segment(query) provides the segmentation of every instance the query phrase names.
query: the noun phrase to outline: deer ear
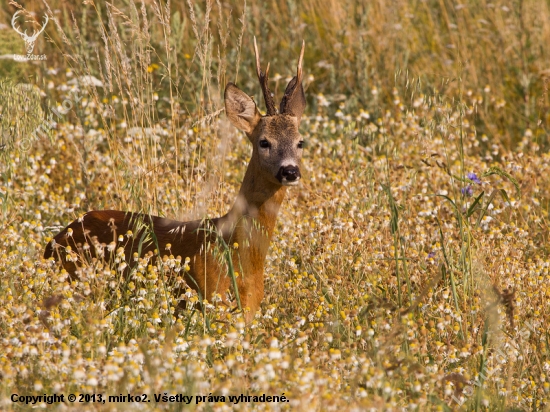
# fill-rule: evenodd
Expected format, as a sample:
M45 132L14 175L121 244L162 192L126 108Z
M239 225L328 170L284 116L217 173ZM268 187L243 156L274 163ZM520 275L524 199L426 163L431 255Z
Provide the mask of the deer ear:
M256 127L262 117L256 106L255 102L252 98L242 91L233 83L228 83L225 90L224 97L226 114L233 125L247 134L250 135Z
M296 76L291 80L287 86L283 97L281 101L280 110L280 114L287 114L296 117L299 124L306 105L306 101L302 83L303 75L303 67L302 67L305 48L305 41L302 41L302 46L298 62Z
M283 97L281 101L280 108L280 113L284 114L288 114L297 117L299 124L306 105L305 95L301 81L298 76L294 76L287 86Z

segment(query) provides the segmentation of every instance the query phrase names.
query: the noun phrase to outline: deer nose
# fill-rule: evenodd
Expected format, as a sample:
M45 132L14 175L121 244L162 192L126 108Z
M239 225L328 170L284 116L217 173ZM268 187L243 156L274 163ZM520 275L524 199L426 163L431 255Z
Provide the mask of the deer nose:
M300 171L298 167L296 166L284 166L279 169L279 172L277 176L281 183L285 184L297 182L301 177Z

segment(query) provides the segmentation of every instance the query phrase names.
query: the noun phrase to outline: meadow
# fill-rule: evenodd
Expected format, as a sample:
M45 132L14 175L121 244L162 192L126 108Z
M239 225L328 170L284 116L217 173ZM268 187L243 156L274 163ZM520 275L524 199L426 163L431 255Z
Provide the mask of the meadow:
M411 0L206 1L120 0L114 2L12 1L0 10L0 404L0 410L120 410L475 411L550 411L550 250L548 245L550 196L550 98L550 1L500 0L489 1ZM142 265L127 279L109 265L96 265L74 280L53 261L42 258L45 245L63 227L89 210L112 209L137 211L184 220L224 215L236 197L252 150L246 136L230 125L224 114L223 92L227 82L234 82L265 109L254 67L253 36L257 38L264 64L271 62L271 88L278 100L294 71L302 39L306 42L304 65L307 106L300 128L305 142L301 184L289 190L280 213L265 268L265 297L255 319L247 325L242 314L215 301L176 314L182 286L189 305L202 299L184 284L185 256L167 256L154 265ZM31 13L17 23L29 33L50 16L45 31L38 37L33 51L47 60L15 61L12 54L25 54L25 44L10 23L17 9ZM16 397L62 394L65 402L47 403L52 399Z

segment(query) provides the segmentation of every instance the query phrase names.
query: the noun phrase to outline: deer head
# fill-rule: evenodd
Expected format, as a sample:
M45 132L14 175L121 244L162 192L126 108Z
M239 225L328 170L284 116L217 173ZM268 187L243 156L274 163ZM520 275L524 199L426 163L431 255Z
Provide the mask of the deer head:
M258 177L276 185L289 186L297 185L301 177L300 168L303 141L298 129L306 103L302 82L303 75L302 66L305 45L303 41L297 68L297 73L287 86L277 114L273 97L268 86L269 63L264 74L261 67L256 41L254 37L254 46L256 58L256 70L266 105L267 111L266 115L262 116L252 98L242 91L234 83L228 83L225 90L225 102L226 114L233 125L246 133L253 146L253 153L250 163Z
M22 32L16 25L16 20L18 16L23 11L19 10L13 15L11 23L14 29L22 38L25 42L27 54L32 54L36 40L39 34L43 32L49 20L47 15L44 16L45 18L44 24L40 30L34 32L31 36L27 35L27 31Z

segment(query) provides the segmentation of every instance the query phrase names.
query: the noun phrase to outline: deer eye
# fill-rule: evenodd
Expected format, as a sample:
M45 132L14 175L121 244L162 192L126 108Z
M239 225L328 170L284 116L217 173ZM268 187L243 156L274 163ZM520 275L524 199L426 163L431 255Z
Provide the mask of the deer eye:
M269 148L270 146L269 142L266 140L264 139L259 141L259 146L262 148Z
M301 141L299 142L297 147L301 149L303 148L304 143L305 142Z

